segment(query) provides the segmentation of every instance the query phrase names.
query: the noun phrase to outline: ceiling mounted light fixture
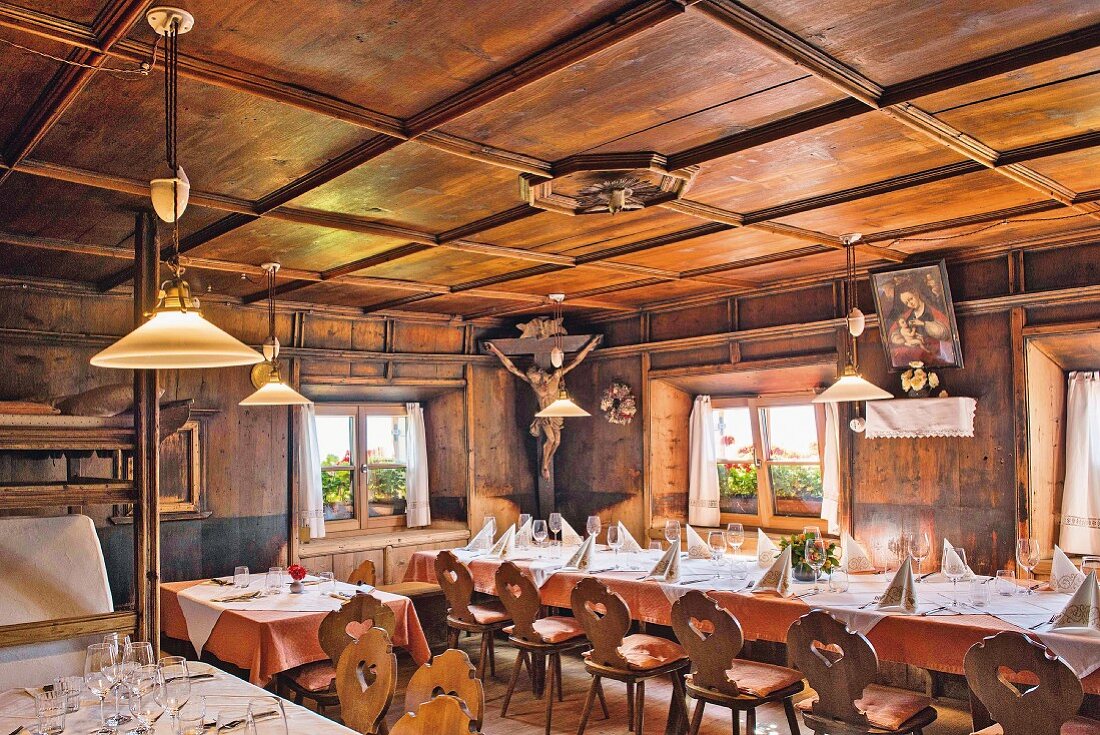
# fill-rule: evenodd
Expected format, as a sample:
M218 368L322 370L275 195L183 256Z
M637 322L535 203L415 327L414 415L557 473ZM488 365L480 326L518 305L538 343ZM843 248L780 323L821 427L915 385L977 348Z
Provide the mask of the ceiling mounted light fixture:
M148 23L166 39L165 68L166 155L169 170L183 175L170 180L170 186L151 186L154 207L161 218L173 224L173 253L166 264L172 272L172 277L162 283L156 305L145 323L91 358L92 366L117 369L184 369L221 367L256 364L263 361L263 356L203 318L198 300L191 296L189 284L182 278L184 270L180 265L178 219L186 205L186 192L181 193L186 177L176 159L176 126L178 63L178 35L191 29L195 20L189 13L173 8L152 8L147 15ZM171 218L166 218L161 210L166 208ZM167 201L162 195L167 189Z
M849 334L846 365L840 377L827 389L813 399L813 403L848 402L889 399L894 396L866 380L858 373L857 362L856 337L862 334L866 325L866 317L856 305L855 259L854 248L861 235L857 233L842 236L846 257L845 300L846 312L846 327Z
M255 366L252 372L252 382L258 389L252 394L239 402L241 406L308 405L311 401L283 382L280 376L278 361L280 345L275 333L275 277L280 267L280 263L264 263L262 267L266 273L268 289L268 312L269 336L263 346L265 361Z
M560 377L558 396L553 402L535 414L537 418L554 418L587 417L592 415L580 407L571 399L566 389L564 374ZM552 366L556 369L560 368L564 363L564 330L560 329L562 314L562 304L565 298L565 293L552 293L547 296L554 305L554 318L559 326L558 332L554 335L555 345L551 352L550 358Z

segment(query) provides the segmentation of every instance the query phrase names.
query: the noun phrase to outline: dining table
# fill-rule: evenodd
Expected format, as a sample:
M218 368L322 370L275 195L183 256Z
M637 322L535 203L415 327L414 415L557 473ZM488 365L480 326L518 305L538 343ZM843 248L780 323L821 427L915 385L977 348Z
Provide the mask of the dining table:
M533 577L545 605L569 609L571 589L586 576L594 576L625 599L636 621L670 626L672 603L690 589L702 590L739 620L747 640L785 642L790 625L812 609L824 609L867 636L881 660L902 663L936 672L964 674L963 659L970 647L986 637L1005 630L1020 631L1041 642L1064 659L1079 676L1087 693L1100 694L1100 636L1083 631L1063 632L1051 629L1051 620L1069 602L1069 595L1022 585L1007 596L991 589L987 600L972 604L967 581L953 584L937 572L914 584L919 607L912 613L877 610L877 600L892 581L893 573L850 574L847 591L829 592L824 576L815 592L813 583L794 581L787 596L755 589L766 569L754 557L727 555L718 563L710 559L693 559L682 553L678 582L646 578L664 552L650 549L632 553L596 551L587 572L562 569L572 551L568 549L518 549L509 559ZM495 596L494 572L505 561L481 551L453 550L471 572L476 591ZM406 570L406 581L435 581L434 560L439 551L422 551L414 554ZM994 580L980 576L978 583L994 584Z
M187 702L182 710L184 714L201 714L205 723L209 723L208 732L213 733L220 714L224 723L242 720L251 704L253 712L262 715L256 721L256 735L355 735L355 731L282 698L204 662L189 662L193 680ZM29 735L36 730L35 702L30 690L19 688L0 692L0 732L9 733L22 726L24 735ZM79 694L79 709L66 715L64 733L94 733L99 727L99 702L87 689ZM171 715L165 714L157 718L152 727L153 735L173 735ZM244 734L248 731L243 722L219 732ZM130 722L118 729L122 733L137 727L137 722ZM26 682L31 686L41 686L43 682Z
M219 660L247 670L251 684L264 687L279 673L305 664L328 659L319 642L318 632L325 615L338 609L351 594L366 593L376 597L394 612L396 624L393 639L394 646L405 648L417 664L427 663L431 656L429 645L411 599L364 585L356 586L341 582L307 578L302 594L291 593L288 581L275 593L265 589L265 574L252 574L247 587L234 587L231 579L170 582L161 584L161 631L168 638L190 642L197 655L207 652ZM255 594L247 599L232 599Z

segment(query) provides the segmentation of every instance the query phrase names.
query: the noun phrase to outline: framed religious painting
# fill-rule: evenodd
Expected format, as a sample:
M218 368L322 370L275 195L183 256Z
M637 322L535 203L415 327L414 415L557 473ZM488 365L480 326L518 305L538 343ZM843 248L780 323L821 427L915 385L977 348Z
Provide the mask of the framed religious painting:
M920 362L927 368L963 368L963 359L945 262L945 261L872 272L870 278L882 340L891 369L897 371L908 369L913 362Z

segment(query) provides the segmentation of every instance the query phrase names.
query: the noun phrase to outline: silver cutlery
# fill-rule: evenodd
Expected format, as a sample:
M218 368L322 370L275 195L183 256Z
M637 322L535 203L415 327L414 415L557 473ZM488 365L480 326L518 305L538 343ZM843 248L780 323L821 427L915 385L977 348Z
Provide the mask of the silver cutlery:
M1045 621L1044 621L1029 627L1029 630L1035 630L1045 625L1052 624L1057 616L1056 615Z
M871 606L876 604L881 601L881 596L875 596L872 600L859 606L858 609L865 609Z
M918 581L922 581L936 574L936 572L932 571L934 572L929 572L919 576L917 579Z
M210 578L209 583L220 586L230 586L234 584L233 580L230 580L218 578Z
M24 728L21 724L14 730L10 733L7 735L19 735L22 731L23 733Z
M790 599L802 599L818 594L820 591L811 590L794 596Z
M939 611L943 610L948 609L947 606L942 606L942 605L927 611L920 613L920 616L929 616Z

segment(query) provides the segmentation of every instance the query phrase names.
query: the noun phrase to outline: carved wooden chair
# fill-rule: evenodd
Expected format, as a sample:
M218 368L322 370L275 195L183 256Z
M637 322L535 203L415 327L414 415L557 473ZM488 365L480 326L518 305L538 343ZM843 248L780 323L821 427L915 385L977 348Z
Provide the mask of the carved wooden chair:
M495 573L495 583L498 596L513 621L513 625L504 629L510 641L519 650L508 688L503 701L501 717L505 717L523 664L527 664L528 672L534 672L534 661L545 661L546 669L546 716L545 725L546 735L550 734L555 691L559 701L563 699L562 688L561 653L588 646L584 630L575 618L557 616L539 617L542 607L538 587L513 562L503 562Z
M348 577L347 583L353 585L366 585L372 587L376 587L377 575L374 563L371 559L366 559L356 567Z
M405 700L405 712L416 712L418 707L439 696L457 697L465 706L476 730L480 730L483 723L485 704L485 695L482 681L476 676L476 671L467 654L459 649L449 649L433 657L432 661L420 667L412 676L406 687Z
M693 663L693 669L686 679L687 694L697 701L691 724L690 735L699 733L706 703L730 708L734 735L740 734L739 711L746 711L746 733L756 733L756 708L768 702L782 702L792 735L801 734L792 697L804 689L801 672L789 668L735 658L742 649L744 638L740 623L730 612L721 608L701 590L691 590L673 605L671 618L674 632Z
M348 727L364 735L385 735L388 731L385 718L395 693L397 680L397 660L392 648L390 635L381 628L375 627L367 630L355 641L346 647L340 656L336 671L336 687L339 697L343 722Z
M277 691L291 691L294 703L302 704L304 699L314 700L320 713L324 708L339 704L335 679L337 665L344 649L356 640L363 631L375 627L383 629L392 637L396 624L394 612L381 601L369 594L361 593L354 596L337 610L329 613L323 618L318 633L320 647L330 659L303 665L279 674L276 683Z
M460 699L447 695L441 695L420 705L415 713L407 713L400 718L394 726L391 735L478 735L480 727L475 724Z
M795 665L806 677L818 697L800 701L795 707L802 711L804 722L813 732L834 735L923 735L922 729L937 719L937 713L928 697L871 684L878 671L878 659L873 647L864 635L849 630L843 623L824 611L815 610L803 616L790 627L787 637L788 653Z
M1100 733L1100 721L1075 716L1084 698L1081 680L1062 659L1051 654L1044 645L1032 640L1022 633L1007 631L985 639L969 649L964 660L965 673L970 689L997 723L979 731L980 735L1058 735L1063 732L1079 735L1095 735Z
M448 647L457 649L460 632L467 632L481 635L481 645L477 670L478 678L484 679L487 662L491 677L495 675L495 651L494 638L495 632L508 626L512 623L500 600L477 604L473 603L474 581L468 568L460 562L451 551L440 551L435 560L435 569L438 582L446 597L449 606L447 624L450 629Z
M593 678L579 724L578 735L583 735L596 697L601 693L601 680L605 678L624 682L626 686L629 730L639 735L643 732L645 687L646 680L667 675L672 680L673 692L669 713L669 732L679 731L687 719L683 674L691 664L684 649L672 641L642 633L627 635L631 624L630 611L624 599L593 577L586 577L575 586L571 594L572 609L592 645L592 650L584 654L586 670Z

